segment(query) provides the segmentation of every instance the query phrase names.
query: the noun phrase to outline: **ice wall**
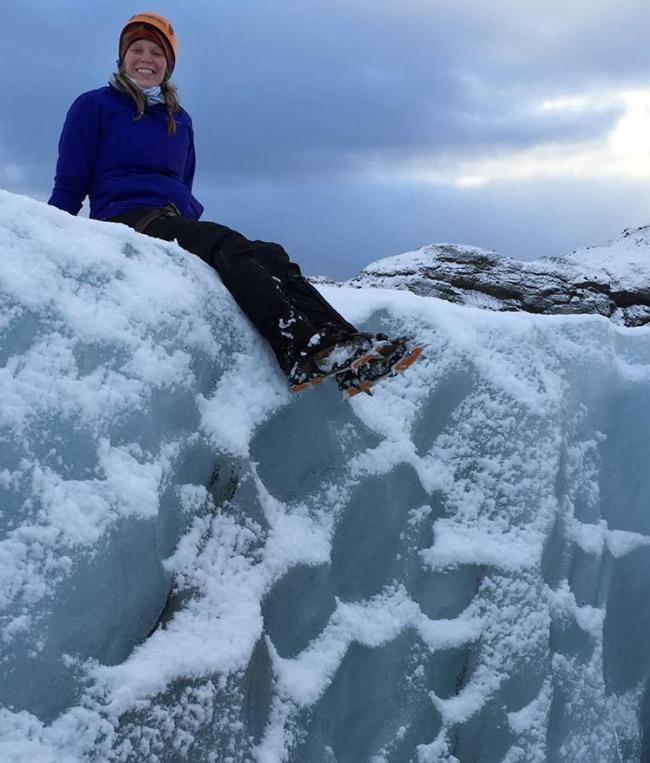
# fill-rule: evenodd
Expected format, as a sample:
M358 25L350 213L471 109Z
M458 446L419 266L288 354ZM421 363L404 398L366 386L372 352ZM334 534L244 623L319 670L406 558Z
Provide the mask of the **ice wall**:
M554 317L490 313L388 290L323 288L327 296L352 320L372 329L415 334L427 344L426 359L367 398L343 402L331 385L291 398L268 353L208 268L176 247L147 239L121 227L76 219L25 199L0 193L0 602L0 760L31 761L482 761L639 761L650 755L647 636L650 614L645 592L650 556L648 461L650 337L647 329L624 329L597 317Z

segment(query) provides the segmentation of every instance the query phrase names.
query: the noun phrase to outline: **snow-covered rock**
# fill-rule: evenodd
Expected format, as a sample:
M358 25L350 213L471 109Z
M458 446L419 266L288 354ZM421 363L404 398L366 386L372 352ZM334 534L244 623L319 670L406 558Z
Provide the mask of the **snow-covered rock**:
M575 250L565 257L521 261L502 256L491 250L452 244L437 244L371 263L347 283L353 286L375 286L406 289L414 293L497 311L523 311L546 314L599 314L610 318L616 323L629 326L639 326L650 322L650 227L623 231L621 237L606 245Z
M650 440L650 329L621 327L599 316L552 316L488 312L391 289L319 287L350 320L369 329L416 334L426 345L425 357L403 375L348 403L328 384L292 398L272 358L209 268L176 246L149 239L121 226L74 218L30 200L0 192L0 760L14 763L135 761L347 761L526 761L640 761L650 755L648 700L650 608L645 591L650 568Z

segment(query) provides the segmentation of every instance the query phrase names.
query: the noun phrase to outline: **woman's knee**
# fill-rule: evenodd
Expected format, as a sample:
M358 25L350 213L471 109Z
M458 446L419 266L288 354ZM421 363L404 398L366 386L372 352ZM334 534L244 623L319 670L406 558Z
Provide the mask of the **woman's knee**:
M265 268L270 273L278 277L284 277L295 270L299 270L298 266L291 262L288 255L282 246L274 243L258 242L253 242L255 245L253 256L258 264Z

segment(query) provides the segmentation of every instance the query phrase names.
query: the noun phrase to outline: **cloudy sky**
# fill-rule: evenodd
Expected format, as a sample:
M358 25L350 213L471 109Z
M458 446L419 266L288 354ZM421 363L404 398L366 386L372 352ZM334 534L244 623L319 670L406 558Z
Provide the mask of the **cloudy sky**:
M473 243L521 259L562 254L577 246L607 241L626 228L650 223L650 4L645 0L279 0L162 0L141 6L122 0L2 0L0 35L5 96L0 118L0 187L46 200L51 190L58 136L67 108L79 93L104 85L114 66L118 33L131 14L149 9L166 15L176 28L180 47L175 79L195 126L198 160L195 194L205 206L204 218L232 226L250 237L282 242L307 273L349 277L372 260L435 242Z

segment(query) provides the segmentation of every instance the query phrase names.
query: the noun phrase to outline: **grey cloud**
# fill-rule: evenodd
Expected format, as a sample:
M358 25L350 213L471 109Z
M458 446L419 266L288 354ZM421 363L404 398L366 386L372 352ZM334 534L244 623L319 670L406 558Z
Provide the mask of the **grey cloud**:
M456 242L492 248L505 255L526 260L547 256L560 256L578 246L604 242L618 235L623 228L650 223L644 195L638 187L623 183L570 181L492 187L486 193L481 189L453 189L393 182L373 183L332 177L285 184L261 181L232 185L201 185L196 189L218 220L253 238L281 241L307 273L330 275L339 278L351 277L370 261L436 242Z
M539 3L502 3L499 9L468 0L425 5L406 1L398 12L388 4L312 1L215 5L201 0L190 5L163 4L178 29L180 50L177 81L196 125L202 170L217 177L267 177L353 172L382 151L392 156L456 152L470 155L483 149L520 147L550 140L577 140L606 133L618 115L613 111L566 116L535 113L530 104L563 90L580 90L587 70L593 79L595 53L586 46L585 35L596 36L605 17L588 11L575 18L559 11L539 10ZM21 160L43 164L51 154L67 106L79 92L103 84L112 70L117 32L133 9L129 3L88 5L68 0L56 4L9 1L8 23L0 31L2 46L9 61L20 62L7 86L12 109L0 119L0 134ZM557 77L557 61L568 52L585 63ZM649 14L640 5L631 2L628 13ZM24 44L25 37L34 43L34 51Z
M643 219L641 194L621 185L593 188L575 184L508 186L468 192L397 183L368 183L360 170L377 159L389 165L420 156L470 158L487 151L533 146L546 141L577 141L607 134L620 112L610 107L576 114L540 113L534 107L540 100L608 86L645 85L650 56L646 40L650 8L638 0L586 4L535 0L504 0L498 4L467 0L284 0L235 3L194 0L190 4L161 0L156 9L170 17L179 34L180 52L175 78L195 124L198 153L197 194L206 205L206 215L241 229L250 236L280 240L305 263L307 271L350 275L371 259L441 239L492 246L510 255L527 257L567 250L561 243L585 243ZM3 83L6 107L0 117L0 161L19 166L23 179L5 181L8 188L48 196L56 157L56 143L66 110L77 94L105 83L113 67L117 35L122 23L136 10L131 2L90 3L79 0L5 0L0 42L6 75Z
M226 37L213 47L197 48L189 65L189 85L185 89L197 123L211 125L200 137L203 160L211 172L227 175L258 176L350 172L381 151L396 157L420 152L473 153L483 149L520 147L546 141L579 140L607 133L619 114L614 110L570 115L540 114L532 108L534 102L580 86L568 72L559 82L524 82L514 54L527 57L525 37L516 49L510 37L515 31L499 30L492 16L465 17L447 7L409 25L402 17L361 14L337 6L336 33L331 29L333 22L320 3L308 4L312 17L298 36L296 14L277 26L274 42L267 43L271 12L233 18ZM205 71L214 71L210 102L201 84ZM554 54L552 49L535 65L542 71Z

